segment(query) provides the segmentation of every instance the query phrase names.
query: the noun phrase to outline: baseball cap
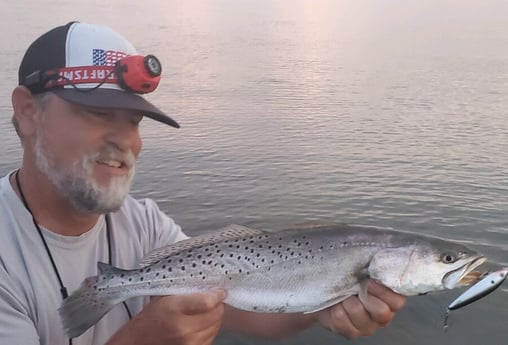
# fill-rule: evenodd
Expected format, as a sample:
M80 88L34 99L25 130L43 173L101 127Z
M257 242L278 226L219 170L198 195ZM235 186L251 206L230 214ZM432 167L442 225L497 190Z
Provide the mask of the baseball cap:
M27 50L20 65L18 76L18 83L27 87L34 94L50 91L66 101L80 105L93 107L126 109L136 111L145 116L174 127L179 128L179 124L157 107L144 98L141 94L126 87L121 82L115 67L118 61L124 58L138 55L135 48L129 41L109 27L79 22L71 22L65 25L59 26L47 32L34 41Z

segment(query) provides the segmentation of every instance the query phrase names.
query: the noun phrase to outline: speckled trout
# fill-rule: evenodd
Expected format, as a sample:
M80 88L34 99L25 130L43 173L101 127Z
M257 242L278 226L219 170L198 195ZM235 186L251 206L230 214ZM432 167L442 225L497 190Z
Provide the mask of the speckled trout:
M228 292L225 303L239 309L257 312L289 313L298 312L311 313L327 308L353 295L366 296L366 280L371 278L399 293L408 296L448 289L471 284L479 275L472 270L486 260L483 256L461 244L447 240L405 232L369 227L338 224L332 225L313 225L296 227L277 232L267 232L237 225L233 225L216 232L195 237L156 250L148 254L138 269L124 270L98 262L98 275L86 279L79 288L66 299L59 310L68 337L77 337L92 326L114 306L130 298L138 296L176 295L224 289Z

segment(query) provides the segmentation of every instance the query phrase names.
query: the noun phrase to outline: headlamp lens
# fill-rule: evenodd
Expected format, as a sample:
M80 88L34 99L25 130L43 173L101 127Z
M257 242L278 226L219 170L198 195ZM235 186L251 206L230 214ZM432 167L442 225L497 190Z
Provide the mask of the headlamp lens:
M162 71L162 67L160 61L153 55L147 55L144 60L145 60L145 65L147 70L151 75L155 77L160 75Z

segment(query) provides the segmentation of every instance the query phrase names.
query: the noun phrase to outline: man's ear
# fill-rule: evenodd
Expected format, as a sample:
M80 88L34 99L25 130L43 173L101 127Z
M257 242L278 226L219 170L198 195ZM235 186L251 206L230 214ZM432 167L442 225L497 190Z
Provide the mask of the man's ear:
M35 115L40 109L36 101L31 93L29 89L24 86L17 86L13 91L11 96L14 113L14 117L17 122L20 135L24 136L24 137L33 135L36 129Z

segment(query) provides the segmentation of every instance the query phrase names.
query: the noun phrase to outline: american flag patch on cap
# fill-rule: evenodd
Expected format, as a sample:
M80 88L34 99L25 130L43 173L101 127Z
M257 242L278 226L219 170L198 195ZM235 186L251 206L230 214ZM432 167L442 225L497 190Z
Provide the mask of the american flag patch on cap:
M97 49L93 49L93 65L96 66L115 66L116 62L121 59L128 55L123 52L109 50Z

